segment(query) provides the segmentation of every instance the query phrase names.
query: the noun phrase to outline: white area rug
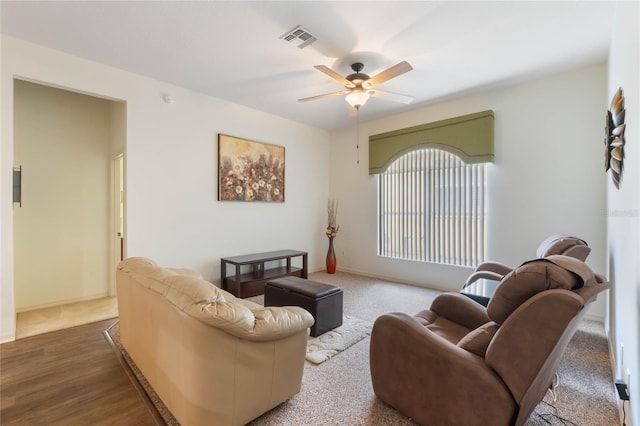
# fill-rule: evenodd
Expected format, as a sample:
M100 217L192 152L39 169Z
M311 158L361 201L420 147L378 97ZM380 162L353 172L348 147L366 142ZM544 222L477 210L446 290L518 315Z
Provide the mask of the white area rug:
M363 339L371 333L372 324L366 321L351 316L345 315L341 326L319 336L308 338L307 347L306 359L312 363L319 364L327 360Z

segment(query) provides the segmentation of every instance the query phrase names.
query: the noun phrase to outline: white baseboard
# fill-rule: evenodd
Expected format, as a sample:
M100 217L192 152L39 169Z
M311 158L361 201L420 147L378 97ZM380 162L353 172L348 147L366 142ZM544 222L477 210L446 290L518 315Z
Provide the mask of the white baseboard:
M337 270L341 272L351 273L357 275L393 282L401 284L411 285L413 286L444 292L448 292L455 291L448 288L441 287L430 285L426 285L423 283L415 281L398 279L397 277L393 277L387 276L382 275L372 274L368 272L345 268L338 268Z
M604 317L600 315L596 315L587 313L583 318L585 320L597 322L605 324L604 323L605 318Z
M76 303L83 302L100 298L109 297L108 291L103 293L75 298L66 299L44 304L28 306L21 307L16 309L16 314L41 309Z
M6 343L15 341L15 333L13 334L9 334L0 336L0 343Z

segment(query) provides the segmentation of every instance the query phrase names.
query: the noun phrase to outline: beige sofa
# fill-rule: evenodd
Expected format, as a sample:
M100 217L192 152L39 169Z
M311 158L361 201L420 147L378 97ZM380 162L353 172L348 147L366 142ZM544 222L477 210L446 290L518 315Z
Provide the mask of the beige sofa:
M298 307L264 307L246 300L240 299L200 278L192 270L159 268L152 260L144 258L128 258L118 265L116 278L121 340L124 347L163 402L182 425L244 425L299 392L301 385L307 337L314 318L305 310Z

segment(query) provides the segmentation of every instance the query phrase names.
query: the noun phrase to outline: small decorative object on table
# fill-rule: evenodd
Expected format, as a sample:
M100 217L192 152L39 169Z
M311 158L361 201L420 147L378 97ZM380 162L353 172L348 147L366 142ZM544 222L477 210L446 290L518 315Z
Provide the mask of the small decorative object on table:
M334 274L336 270L336 266L337 262L333 244L333 240L337 235L340 226L336 224L337 214L337 210L338 206L336 201L331 198L328 202L328 225L326 230L326 234L329 239L329 246L326 258L326 269L328 274Z

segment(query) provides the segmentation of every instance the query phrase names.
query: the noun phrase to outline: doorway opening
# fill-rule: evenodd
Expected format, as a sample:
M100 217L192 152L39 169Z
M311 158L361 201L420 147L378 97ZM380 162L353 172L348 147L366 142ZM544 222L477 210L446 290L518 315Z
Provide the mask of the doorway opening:
M41 323L50 323L50 327L31 326L39 331L30 335L117 316L117 305L115 301L115 266L124 252L124 157L126 134L126 103L27 81L14 79L14 164L21 166L22 206L13 208L14 254L14 294L16 321L16 338L25 337L21 324L25 318L42 318ZM121 235L114 249L113 232ZM87 314L86 320L75 318L76 314ZM103 318L95 318L94 311L101 311ZM95 303L107 305L106 309L96 308ZM118 203L113 202L117 194Z

